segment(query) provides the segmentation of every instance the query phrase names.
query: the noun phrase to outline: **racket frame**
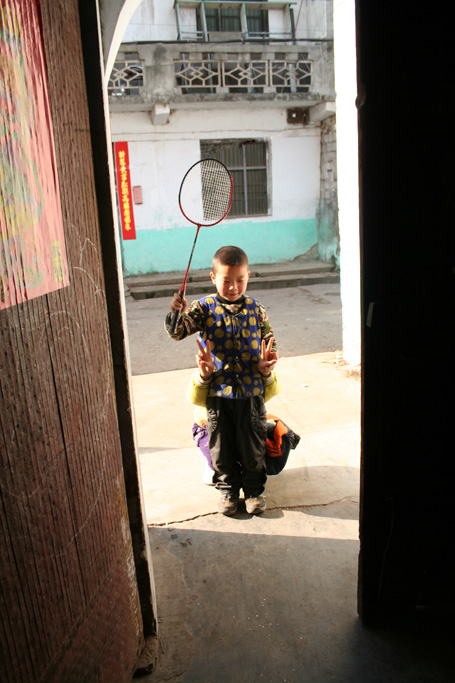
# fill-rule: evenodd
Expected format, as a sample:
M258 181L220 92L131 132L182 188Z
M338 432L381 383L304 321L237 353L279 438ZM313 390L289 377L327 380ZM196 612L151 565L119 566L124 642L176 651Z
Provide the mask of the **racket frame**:
M193 255L201 226L208 227L213 226L221 222L226 217L230 210L233 198L233 180L231 174L225 165L217 159L206 158L196 162L189 168L181 182L178 198L180 210L187 220L197 226L197 229L184 278L184 279L178 293L181 301L185 294L187 280ZM230 181L230 197L227 209L220 219L210 223L203 223L192 220L183 210L181 202L181 195L183 186L188 175L196 166L201 164L206 161L214 161L224 167L225 170ZM173 314L168 332L172 335L175 331L181 311L175 310Z

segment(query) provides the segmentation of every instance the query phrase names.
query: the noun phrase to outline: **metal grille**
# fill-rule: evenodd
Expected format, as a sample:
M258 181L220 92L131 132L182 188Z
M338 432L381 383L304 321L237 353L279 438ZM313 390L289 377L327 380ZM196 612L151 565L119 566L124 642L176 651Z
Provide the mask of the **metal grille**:
M266 142L262 140L228 140L224 141L201 141L201 158L215 158L226 165L232 176L234 188L232 204L228 217L234 217L258 215L266 215L268 211L267 146Z
M122 97L140 94L140 88L144 85L143 70L143 62L136 60L132 61L115 61L108 84L108 92L109 96L118 97Z
M239 59L226 61L209 59L198 61L175 60L176 83L181 89L182 94L188 94L204 88L206 92L216 93L220 87L232 92L244 91L246 89L251 92L263 92L264 88L273 89L277 92L308 92L311 86L312 70L312 61L308 60L293 61L279 60L264 60L244 61Z

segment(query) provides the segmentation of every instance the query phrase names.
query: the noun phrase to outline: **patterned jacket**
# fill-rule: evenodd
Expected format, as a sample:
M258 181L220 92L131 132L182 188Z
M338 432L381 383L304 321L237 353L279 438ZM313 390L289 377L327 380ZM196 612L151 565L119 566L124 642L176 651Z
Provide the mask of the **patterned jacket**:
M208 396L243 399L262 394L264 390L262 376L258 369L258 362L260 358L262 340L267 341L274 336L265 309L256 299L246 295L236 304L228 302L215 293L193 302L188 310L182 314L175 332L171 337L179 340L198 332L205 346L210 343L215 366L209 389ZM170 319L169 314L166 321L168 327ZM272 347L276 350L275 341Z

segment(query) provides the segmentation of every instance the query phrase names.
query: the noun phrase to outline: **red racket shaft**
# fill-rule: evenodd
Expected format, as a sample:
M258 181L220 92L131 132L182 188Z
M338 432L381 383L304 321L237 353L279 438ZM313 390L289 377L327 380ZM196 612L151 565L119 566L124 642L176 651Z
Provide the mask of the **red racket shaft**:
M186 283L195 247L201 225L197 225L197 230L189 260L187 268L184 279L179 291L179 295L181 302L185 294L186 287ZM181 311L179 310L175 310L172 317L170 325L168 329L169 334L174 334L177 326Z

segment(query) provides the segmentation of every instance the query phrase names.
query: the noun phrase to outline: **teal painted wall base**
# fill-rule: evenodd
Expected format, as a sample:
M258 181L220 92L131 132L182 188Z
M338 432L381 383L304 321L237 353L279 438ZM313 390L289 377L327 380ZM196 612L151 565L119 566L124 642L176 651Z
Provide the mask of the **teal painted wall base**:
M210 268L213 255L219 247L226 245L236 245L245 250L252 264L274 263L292 259L307 252L317 241L316 219L255 222L234 222L226 221L218 226L208 227L201 227L192 260L191 269ZM125 276L144 274L158 272L185 271L196 233L196 226L164 230L136 230L137 240L121 241L123 268Z

